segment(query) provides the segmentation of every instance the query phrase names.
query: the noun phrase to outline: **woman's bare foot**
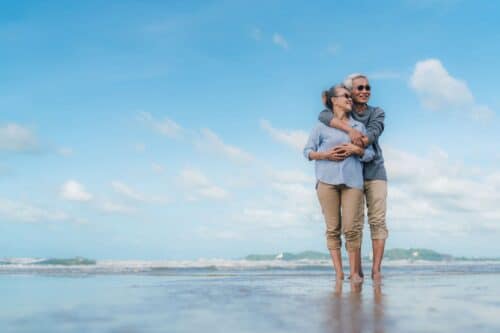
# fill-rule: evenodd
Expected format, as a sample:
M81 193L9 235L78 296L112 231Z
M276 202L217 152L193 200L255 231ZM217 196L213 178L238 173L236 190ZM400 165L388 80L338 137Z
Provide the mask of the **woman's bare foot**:
M358 274L352 274L349 278L349 280L353 283L359 283L363 282L363 278Z
M336 280L339 281L343 281L344 279L344 273L342 272L337 272L336 275Z

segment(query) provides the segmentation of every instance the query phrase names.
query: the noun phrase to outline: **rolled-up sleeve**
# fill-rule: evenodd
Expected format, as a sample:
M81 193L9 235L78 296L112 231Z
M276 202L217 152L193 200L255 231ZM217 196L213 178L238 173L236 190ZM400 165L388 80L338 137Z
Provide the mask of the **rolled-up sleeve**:
M366 133L368 140L369 144L370 144L378 139L378 138L382 133L384 129L385 113L383 109L376 107L372 116L369 120L366 127Z
M307 142L303 150L303 153L305 157L309 160L311 160L309 157L310 152L317 151L319 146L320 140L320 136L319 125L312 130Z
M361 162L368 162L372 160L375 156L375 152L371 144L370 144L364 149L364 153L363 155L359 157ZM367 135L367 130L363 124L361 123L359 123L359 128L360 132L366 135Z
M371 144L364 149L364 154L360 157L360 161L363 162L369 162L374 158L375 154L375 152Z

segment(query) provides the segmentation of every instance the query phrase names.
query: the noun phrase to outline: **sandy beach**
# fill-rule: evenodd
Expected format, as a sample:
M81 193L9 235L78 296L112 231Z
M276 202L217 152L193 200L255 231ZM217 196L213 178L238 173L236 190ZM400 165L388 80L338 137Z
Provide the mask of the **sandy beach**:
M493 332L500 330L500 288L498 284L500 276L500 265L411 265L389 268L381 285L374 285L370 279L359 285L351 285L347 280L336 284L330 269L273 269L269 270L227 269L195 269L181 270L161 269L148 272L96 273L72 268L71 272L51 271L36 272L4 271L0 275L0 289L2 296L0 318L0 331L5 332L269 332L456 332L460 331Z

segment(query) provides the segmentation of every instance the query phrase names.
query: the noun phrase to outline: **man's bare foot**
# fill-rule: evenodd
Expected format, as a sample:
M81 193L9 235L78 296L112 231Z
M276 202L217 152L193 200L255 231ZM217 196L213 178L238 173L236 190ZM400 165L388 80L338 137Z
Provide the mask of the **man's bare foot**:
M381 283L382 279L382 275L380 271L372 271L372 279L374 282Z

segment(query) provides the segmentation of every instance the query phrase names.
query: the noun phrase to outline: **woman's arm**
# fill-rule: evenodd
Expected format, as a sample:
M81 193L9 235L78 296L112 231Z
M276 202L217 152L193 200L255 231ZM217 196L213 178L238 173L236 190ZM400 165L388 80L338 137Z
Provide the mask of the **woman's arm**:
M318 148L321 142L320 127L322 125L318 125L312 131L304 148L303 153L306 158L310 160L324 160L339 161L344 159L346 157L339 156L333 148L327 151L322 152L318 152Z
M310 160L317 159L319 159L319 156L317 151L319 146L320 140L319 126L316 126L312 131L304 148L303 151L304 157ZM317 158L313 158L313 156L315 157Z

